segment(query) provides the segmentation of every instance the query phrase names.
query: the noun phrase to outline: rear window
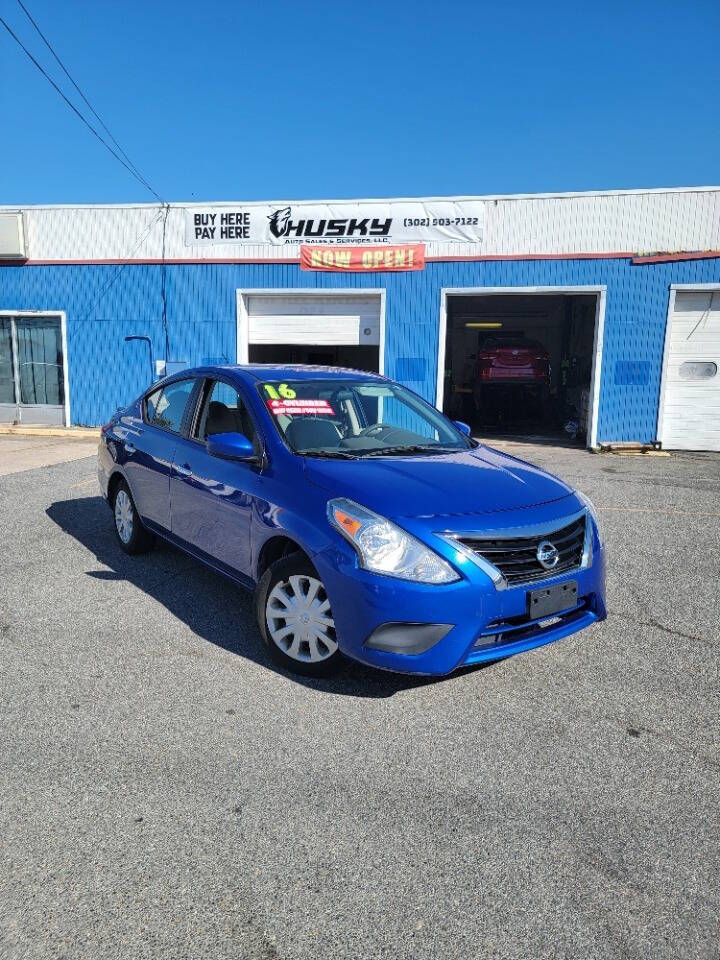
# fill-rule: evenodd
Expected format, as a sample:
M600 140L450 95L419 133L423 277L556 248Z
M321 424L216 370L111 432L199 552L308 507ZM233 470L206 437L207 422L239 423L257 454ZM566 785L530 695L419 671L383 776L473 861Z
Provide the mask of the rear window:
M531 339L521 335L509 335L504 337L494 336L486 339L482 345L482 349L486 350L490 350L502 348L525 348L542 349L541 344L537 341Z
M187 379L174 382L151 393L146 399L146 416L147 422L157 427L178 433L181 431L182 424L187 405L194 388L195 380Z

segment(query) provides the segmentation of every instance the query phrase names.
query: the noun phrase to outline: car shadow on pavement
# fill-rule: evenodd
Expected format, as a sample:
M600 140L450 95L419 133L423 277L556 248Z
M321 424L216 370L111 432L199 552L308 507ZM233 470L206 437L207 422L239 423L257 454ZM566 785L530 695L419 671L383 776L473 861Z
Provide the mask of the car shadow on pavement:
M314 679L287 673L274 665L255 625L252 594L159 538L151 553L130 557L120 549L114 534L112 514L102 497L92 496L53 502L46 512L51 520L93 554L102 569L87 571L87 576L97 581L130 583L164 606L170 614L186 624L194 634L230 652L251 660L308 687L329 693L366 698L386 698L404 690L440 682L448 682L465 671L446 677L427 677L409 676L372 669L351 661L345 670L332 678ZM108 602L106 591L101 599ZM485 669L486 665L469 669Z

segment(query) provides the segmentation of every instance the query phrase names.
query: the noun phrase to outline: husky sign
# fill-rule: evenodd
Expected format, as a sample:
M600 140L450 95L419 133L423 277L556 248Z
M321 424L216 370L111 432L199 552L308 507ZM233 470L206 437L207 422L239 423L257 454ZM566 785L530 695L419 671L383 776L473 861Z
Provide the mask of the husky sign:
M330 203L290 203L231 205L185 208L185 245L230 244L306 245L313 244L402 244L422 242L459 242L480 243L483 237L484 215L484 202L477 200L413 200L407 201L342 201Z

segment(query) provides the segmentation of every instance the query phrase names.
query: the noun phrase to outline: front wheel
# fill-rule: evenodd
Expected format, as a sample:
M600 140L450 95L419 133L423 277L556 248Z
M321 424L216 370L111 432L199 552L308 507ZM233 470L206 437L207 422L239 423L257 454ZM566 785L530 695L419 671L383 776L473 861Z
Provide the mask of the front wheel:
M332 612L326 590L315 568L303 554L298 553L278 560L271 565L260 580L256 594L256 613L259 629L274 661L288 671L308 676L329 676L344 665L344 658L339 649Z

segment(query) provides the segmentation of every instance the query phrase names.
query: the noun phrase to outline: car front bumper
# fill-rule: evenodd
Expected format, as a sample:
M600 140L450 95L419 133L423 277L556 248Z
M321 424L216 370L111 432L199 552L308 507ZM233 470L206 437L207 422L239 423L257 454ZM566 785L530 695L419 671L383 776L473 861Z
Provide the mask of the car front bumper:
M472 561L461 565L462 579L446 585L426 585L375 574L359 567L354 551L343 543L329 547L312 558L328 592L341 650L349 657L379 668L405 673L428 675L445 675L463 666L499 659L556 641L605 618L605 565L604 550L593 525L592 561L589 565L546 580L498 589L485 571ZM576 581L578 589L571 608L549 617L533 619L528 615L528 592L542 587ZM416 631L416 625L445 625L448 629L434 631L439 638L420 653L400 653L373 647L373 635L387 635L389 625L399 625L392 633L397 637L406 628L410 648L414 633L433 639L430 631Z

